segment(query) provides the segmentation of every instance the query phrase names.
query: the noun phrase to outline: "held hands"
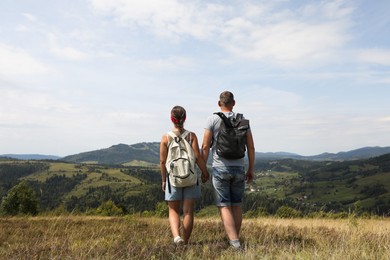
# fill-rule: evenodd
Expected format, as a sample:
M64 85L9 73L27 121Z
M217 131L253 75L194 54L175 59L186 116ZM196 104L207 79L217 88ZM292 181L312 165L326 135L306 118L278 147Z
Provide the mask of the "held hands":
M204 171L206 172L202 172L201 178L202 182L203 183L207 182L209 178L209 174L208 171ZM164 180L161 185L163 193L164 191L165 193L166 187L166 183Z
M207 182L209 178L209 174L207 170L203 172L202 173L201 177L202 183L206 183Z

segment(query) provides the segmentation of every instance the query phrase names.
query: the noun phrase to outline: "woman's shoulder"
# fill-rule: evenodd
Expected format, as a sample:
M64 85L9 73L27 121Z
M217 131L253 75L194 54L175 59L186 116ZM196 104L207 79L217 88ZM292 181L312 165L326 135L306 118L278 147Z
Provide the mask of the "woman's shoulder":
M190 130L186 129L184 130L187 132L189 133L187 134L194 134L194 132Z
M185 130L188 132L187 136L191 135L192 136L196 136L195 132L189 130Z
M168 143L169 139L169 137L168 133L164 133L161 138L161 142L162 144L167 143Z
M197 137L195 133L191 131L186 129L187 133L186 137L185 138L191 145L193 141L193 140L197 139Z

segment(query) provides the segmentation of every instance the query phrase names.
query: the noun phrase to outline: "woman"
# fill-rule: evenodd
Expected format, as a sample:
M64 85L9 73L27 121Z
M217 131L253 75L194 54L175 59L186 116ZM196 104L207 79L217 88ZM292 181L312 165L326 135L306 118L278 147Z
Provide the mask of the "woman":
M160 165L162 180L162 189L165 193L165 199L168 203L169 213L169 221L171 230L175 244L187 244L193 228L194 210L195 199L200 198L200 185L196 184L192 186L180 188L170 185L170 192L168 188L166 163L168 152L168 146L172 139L168 134L163 134L160 146ZM209 177L206 165L201 156L200 153L197 136L192 131L187 135L186 140L191 144L196 160L196 164L198 165L202 172L201 178L203 183L207 181ZM184 127L184 123L186 119L186 112L184 108L180 106L174 106L171 111L171 120L173 124L173 131L175 135L180 136L185 131ZM181 203L183 208L183 222L182 227L183 233L180 237L180 209Z

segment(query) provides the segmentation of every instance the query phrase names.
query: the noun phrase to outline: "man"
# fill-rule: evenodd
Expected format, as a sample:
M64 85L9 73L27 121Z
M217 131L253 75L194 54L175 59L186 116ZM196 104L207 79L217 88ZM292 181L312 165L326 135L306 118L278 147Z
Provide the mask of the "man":
M248 167L245 175L245 163L244 158L234 159L227 159L220 156L216 151L216 145L215 145L222 121L221 116L214 114L207 119L202 146L202 154L203 158L207 163L210 147L212 148L212 181L215 192L216 205L218 206L223 224L231 246L237 249L241 248L239 237L242 221L242 202L245 186L245 181L249 182L253 181L254 175L254 167L255 153L253 137L249 127L246 133L246 146L248 161ZM232 112L235 104L234 96L230 91L225 91L220 94L218 104L222 112L228 118L236 118L236 113Z

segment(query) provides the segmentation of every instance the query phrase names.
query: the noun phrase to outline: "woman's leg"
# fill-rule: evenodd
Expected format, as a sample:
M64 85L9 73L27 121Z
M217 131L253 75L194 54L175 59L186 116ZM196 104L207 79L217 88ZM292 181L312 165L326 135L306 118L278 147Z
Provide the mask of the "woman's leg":
M183 238L186 244L187 244L191 235L193 227L194 219L194 208L195 200L193 199L185 199L183 202Z
M174 238L176 238L178 236L180 236L179 227L180 229L180 207L181 201L168 201L169 213L169 221L171 230L173 237Z

